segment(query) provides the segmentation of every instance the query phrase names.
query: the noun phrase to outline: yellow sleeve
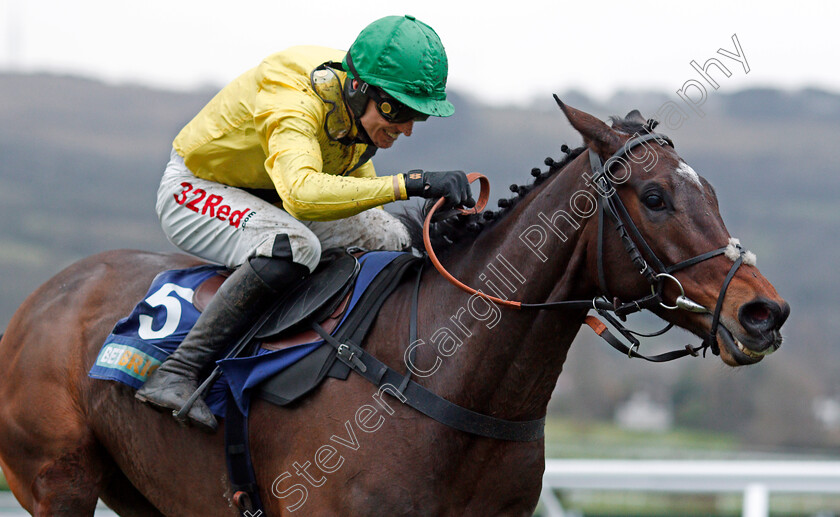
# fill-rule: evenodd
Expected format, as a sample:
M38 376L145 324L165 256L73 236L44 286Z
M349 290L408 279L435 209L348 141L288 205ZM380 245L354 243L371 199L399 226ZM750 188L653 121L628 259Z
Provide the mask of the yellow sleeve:
M354 215L368 209L399 199L404 192L405 186L391 177L361 176L339 176L323 172L323 162L319 139L323 108L323 104L317 99L303 92L264 80L256 102L255 119L256 128L266 149L265 167L283 203L284 209L299 220L334 220ZM365 168L367 163L354 173Z
M395 189L395 194L399 190L399 195L396 199L401 200L405 200L409 198L406 192L404 178L402 174L397 174L395 175L386 177L391 178ZM377 177L373 163L369 161L350 174L351 176L356 177L375 178Z

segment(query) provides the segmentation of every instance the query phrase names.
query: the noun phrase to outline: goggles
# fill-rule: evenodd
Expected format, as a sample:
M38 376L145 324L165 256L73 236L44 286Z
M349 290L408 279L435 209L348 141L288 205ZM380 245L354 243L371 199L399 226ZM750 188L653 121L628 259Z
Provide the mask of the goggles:
M381 116L391 123L404 123L410 121L424 121L428 119L429 115L417 111L396 100L378 88L368 84L364 83L361 89L363 93L373 100L377 110Z

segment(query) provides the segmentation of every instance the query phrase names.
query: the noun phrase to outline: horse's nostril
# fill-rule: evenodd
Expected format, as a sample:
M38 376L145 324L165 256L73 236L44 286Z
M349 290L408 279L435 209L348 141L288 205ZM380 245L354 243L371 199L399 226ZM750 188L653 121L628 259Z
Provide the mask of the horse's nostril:
M749 318L757 322L763 322L767 320L773 316L769 308L765 306L756 306L749 311L747 315Z
M758 333L779 329L787 318L790 309L786 302L783 307L772 301L765 299L758 299L743 305L740 310L739 318L741 323L747 331Z

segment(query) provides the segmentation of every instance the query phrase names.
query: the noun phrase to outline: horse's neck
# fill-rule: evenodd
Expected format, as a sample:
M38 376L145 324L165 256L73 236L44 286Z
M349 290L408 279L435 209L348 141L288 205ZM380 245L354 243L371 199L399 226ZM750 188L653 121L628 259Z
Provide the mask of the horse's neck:
M450 352L460 336L463 342L446 360L428 381L442 393L475 409L506 418L534 418L543 415L569 347L580 326L585 311L551 311L519 310L493 305L476 296L469 298L433 272L425 291L427 295L425 320L435 322L425 330L439 351ZM483 233L469 247L462 245L447 256L446 263L455 276L469 285L495 296L502 294L512 300L530 303L565 300L581 296L589 288L586 284L585 221L578 221L578 228L555 219L556 229L562 229L563 238L549 228L548 223L563 204L567 207L572 194L584 187L578 162L574 162L518 205L504 219ZM536 242L540 234L546 239L537 250L525 241ZM443 327L447 327L455 337L448 343L449 334Z

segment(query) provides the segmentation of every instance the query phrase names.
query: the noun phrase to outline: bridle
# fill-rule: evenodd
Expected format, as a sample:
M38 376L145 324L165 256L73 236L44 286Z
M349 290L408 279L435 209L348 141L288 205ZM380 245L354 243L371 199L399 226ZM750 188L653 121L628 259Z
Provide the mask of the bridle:
M651 140L661 145L674 147L673 143L665 134L647 133L630 139L603 164L597 153L590 149L589 158L594 182L598 183L598 191L600 195L597 252L598 285L604 302L610 298L605 278L604 259L605 221L607 217L613 221L615 229L632 262L651 287L651 295L621 305L615 297L612 306L612 310L624 322L626 314L658 306L668 310L683 310L696 313L709 313L708 309L685 296L685 290L674 274L679 271L725 253L728 246L709 251L672 265L665 266L648 244L627 211L608 174L611 166L624 158L634 148ZM713 314L710 331L699 347L687 346L676 355L671 353L661 360L669 360L686 355L696 355L699 350L711 349L714 356L719 354L716 336L720 325L720 315L727 290L736 272L743 262L744 250L738 246L739 256L734 262L721 287ZM634 336L651 337L663 334L673 327L672 322L663 329L651 334L640 334L627 329L603 308L594 307L596 311L618 329L620 333L633 343L627 353L632 355L641 343ZM663 290L665 280L675 282L681 293L672 306L664 303ZM621 311L631 304L634 310ZM654 359L635 354L646 359Z
M588 150L593 181L600 196L597 253L598 282L601 294L592 300L572 300L556 302L532 303L504 300L469 287L456 279L443 268L433 251L430 236L430 226L434 213L444 202L443 198L437 201L424 220L423 237L427 254L437 270L452 283L463 290L483 297L498 305L519 309L556 310L593 309L631 343L629 347L614 336L597 317L586 315L584 322L613 347L629 356L656 362L668 361L689 355L696 356L710 348L714 355L718 355L717 335L720 328L720 316L725 296L732 279L743 262L745 251L739 245L735 245L739 254L724 280L713 312L687 297L684 288L674 273L725 253L729 246L724 246L666 267L648 244L629 214L609 176L610 167L619 162L635 147L650 141L673 148L673 142L665 135L649 132L630 139L604 163L592 149ZM641 343L637 337L652 337L662 335L673 327L673 322L658 332L644 334L627 329L623 324L627 315L660 307L670 310L683 310L696 313L712 313L711 329L698 347L686 344L685 348L653 356L645 356L638 352ZM616 298L610 302L605 278L604 261L604 246L607 217L611 220L628 255L639 272L651 286L651 294L625 303ZM490 193L485 193L485 187L489 188L489 181L477 172L467 175L470 181L481 180L482 193L475 208L458 211L465 215L480 213ZM675 283L681 292L672 306L664 303L663 292L666 279Z

